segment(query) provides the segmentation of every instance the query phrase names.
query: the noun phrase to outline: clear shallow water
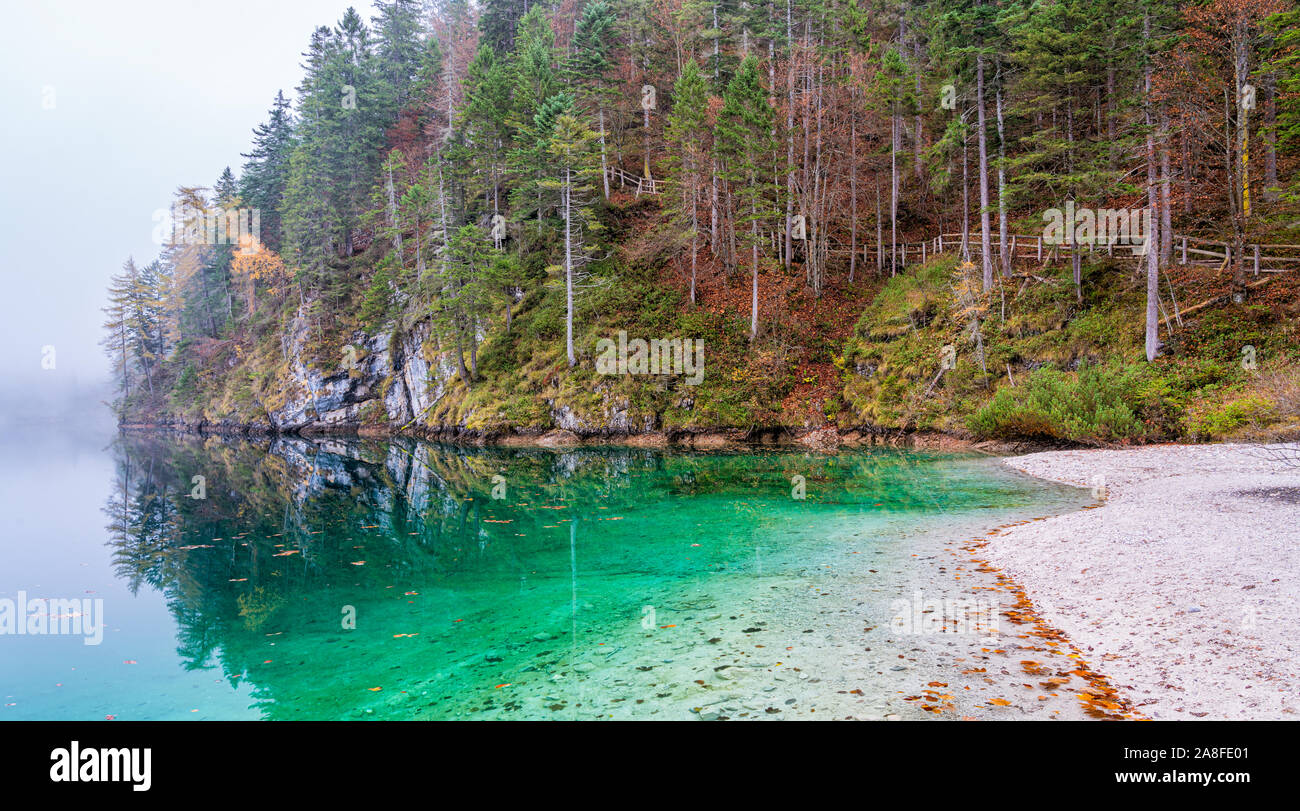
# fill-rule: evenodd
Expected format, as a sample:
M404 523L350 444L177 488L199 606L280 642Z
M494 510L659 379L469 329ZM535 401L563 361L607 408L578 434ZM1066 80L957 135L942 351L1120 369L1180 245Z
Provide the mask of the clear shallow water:
M898 598L1001 599L945 549L1002 523L1076 508L1089 501L1085 492L1027 479L986 457L877 450L826 455L802 452L692 454L625 448L554 450L459 449L412 442L281 439L259 442L127 436L104 448L9 441L0 486L10 524L0 543L0 597L101 597L106 625L103 644L87 647L78 636L0 636L0 719L188 719L689 718L698 713L735 717L838 717L917 712L902 700L936 678L955 685L966 666L994 655L977 634L895 634L889 626ZM1009 688L983 676L951 701L968 713ZM1071 712L1054 699L1021 703L1025 713ZM803 476L806 498L792 497L794 476ZM205 498L192 498L195 476L204 476Z

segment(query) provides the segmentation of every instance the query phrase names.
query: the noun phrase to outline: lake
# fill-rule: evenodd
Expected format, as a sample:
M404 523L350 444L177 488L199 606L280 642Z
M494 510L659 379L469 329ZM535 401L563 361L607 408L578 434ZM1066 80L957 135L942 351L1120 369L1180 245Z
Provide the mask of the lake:
M30 633L0 632L0 719L583 719L1084 718L1072 691L1027 675L1026 659L1069 672L1064 654L1006 621L1013 596L960 545L1000 525L1092 504L1090 492L1024 477L986 456L871 448L830 454L787 449L699 453L620 447L545 449L461 448L407 440L179 438L131 433L94 442L38 433L5 438L0 482L6 525L0 545L0 602ZM98 645L88 632L40 633L103 619Z

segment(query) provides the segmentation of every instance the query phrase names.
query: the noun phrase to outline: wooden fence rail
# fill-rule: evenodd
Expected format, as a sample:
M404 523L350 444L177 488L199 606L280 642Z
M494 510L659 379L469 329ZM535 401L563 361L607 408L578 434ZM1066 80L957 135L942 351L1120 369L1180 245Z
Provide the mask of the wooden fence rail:
M1145 256L1145 244L1122 243L1117 239L1099 239L1090 244L1054 244L1045 241L1041 235L1008 234L1008 252L1013 262L1029 260L1042 264L1068 259L1076 249L1090 256L1104 252L1108 256ZM1174 234L1172 244L1173 252L1183 265L1226 267L1232 256L1232 244L1190 236ZM1300 245L1278 244L1248 244L1243 247L1249 269L1255 274L1291 272L1300 269ZM900 266L919 259L923 263L928 256L962 250L963 241L961 233L942 233L926 241L898 243L896 252ZM878 268L890 267L891 247L863 244L862 253L864 261L870 262L874 253ZM972 231L965 239L967 253L974 258L982 253L981 233ZM850 248L831 248L831 254L846 255ZM998 253L998 240L994 239L990 245ZM1198 248L1192 244L1207 246Z
M862 259L870 264L874 252L878 270L891 265L896 255L899 267L919 259L923 264L930 256L961 249L964 241L968 255L977 256L982 252L982 232L970 232L965 237L960 233L941 233L926 241L898 243L895 248L863 242ZM1094 255L1104 249L1107 256L1114 256L1118 250L1121 256L1144 256L1145 246L1119 242L1118 238L1101 238L1082 245L1046 243L1042 235L1009 234L1008 251L1013 263L1018 260L1031 260L1043 264L1053 261L1062 261L1078 250ZM1232 255L1231 244L1193 236L1173 234L1173 247L1184 265L1227 267ZM1300 245L1280 244L1250 244L1243 247L1254 274L1287 272L1300 269ZM633 186L635 196L663 193L665 180L639 176L616 165L607 168L608 179L622 187ZM831 255L847 255L851 249L847 247L829 248ZM995 249L1000 238L991 242ZM1194 244L1208 247L1190 247Z
M638 197L642 194L661 194L665 180L641 177L616 166L608 168L607 172L611 181L617 181L621 187L634 186L634 194Z

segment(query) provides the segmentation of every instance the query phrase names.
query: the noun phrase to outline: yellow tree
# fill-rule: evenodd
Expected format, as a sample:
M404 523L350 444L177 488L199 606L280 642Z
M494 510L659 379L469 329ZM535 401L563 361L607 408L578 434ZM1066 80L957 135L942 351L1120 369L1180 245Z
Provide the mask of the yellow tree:
M287 289L289 278L284 261L278 254L268 248L255 237L241 234L239 249L233 253L230 273L244 291L246 310L250 315L255 310L257 289L259 283L274 300L281 301Z

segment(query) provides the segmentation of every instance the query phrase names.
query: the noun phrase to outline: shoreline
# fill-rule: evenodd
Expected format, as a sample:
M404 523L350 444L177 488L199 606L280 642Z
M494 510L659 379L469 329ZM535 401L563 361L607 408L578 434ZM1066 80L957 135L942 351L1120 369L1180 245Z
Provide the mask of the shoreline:
M1062 631L1112 681L1139 712L1153 719L1292 720L1300 711L1294 684L1300 672L1300 644L1288 635L1300 618L1300 465L1283 463L1248 445L1162 445L1118 450L1056 450L1001 460L1010 468L1042 479L1092 488L1105 499L1099 506L993 532L981 553L1021 584L1044 620Z
M350 424L324 427L313 425L279 429L260 424L170 421L117 423L118 432L254 439L297 437L310 440L337 439L392 440L404 438L467 447L522 447L561 448L591 446L617 446L709 451L782 447L834 452L842 448L886 447L955 452L970 451L996 455L1011 455L1078 447L1029 439L983 440L937 431L907 431L871 426L841 429L835 426L805 427L778 425L771 426L698 428L632 433L613 431L579 433L562 428L481 430L456 428L442 430L421 426L410 429Z

